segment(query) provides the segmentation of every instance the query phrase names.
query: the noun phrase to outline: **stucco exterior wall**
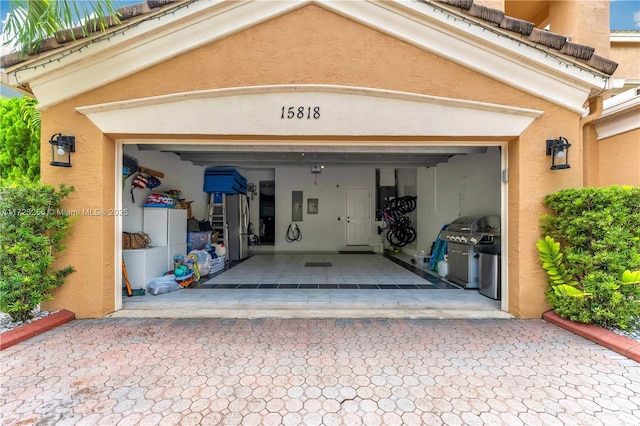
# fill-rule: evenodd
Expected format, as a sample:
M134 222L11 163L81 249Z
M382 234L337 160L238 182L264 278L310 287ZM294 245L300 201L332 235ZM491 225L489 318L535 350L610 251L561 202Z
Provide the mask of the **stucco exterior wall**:
M617 78L633 79L640 80L640 38L638 38L638 43L612 43L610 50L610 58L618 63L618 66L613 76Z
M69 202L69 208L113 208L116 182L114 135L102 135L84 116L73 111L76 106L174 93L225 87L278 84L327 84L372 87L536 109L545 112L519 138L509 141L509 312L521 317L539 317L547 307L544 297L545 275L538 262L535 244L539 236L538 219L543 210L541 202L545 194L567 187L578 187L582 185L581 149L578 115L421 50L415 47L315 6L309 6L178 57L49 109L43 115L44 133L65 132L77 135L78 152L72 156L73 166L70 170L51 167L43 153L43 182L64 181L78 188ZM114 259L114 216L96 217L80 217L74 228L75 234L68 242L69 248L59 261L73 263L77 270L65 285L54 293L55 299L47 308L65 307L81 318L102 316L114 310L114 277L120 268L120 259ZM551 159L545 155L545 139L562 135L573 144L571 170L550 171ZM465 141L480 145L483 141ZM100 266L94 259L105 260Z
M598 186L623 185L640 185L640 167L636 167L640 162L640 128L632 131L624 133L605 139L598 140Z
M115 216L120 213L115 210L115 152L113 140L106 137L84 116L74 111L78 102L65 102L54 109L42 111L41 179L43 183L61 183L76 188L64 204L70 215L74 216L74 222L71 229L72 235L65 240L66 249L59 254L57 263L61 266L74 265L75 271L64 285L53 292L54 299L44 304L48 310L69 309L80 318L91 318L100 317L115 310L114 289L114 268L120 269L120 260L114 259L114 236ZM51 167L51 150L48 141L50 135L59 132L76 136L76 152L71 154L72 168Z
M474 4L480 5L499 10L504 11L505 9L505 0L474 0Z
M538 28L544 28L548 22L549 18L549 0L505 0L505 13L510 16L532 22Z
M480 2L476 0L474 3L480 3L488 6L490 2L498 5L491 6L506 11L507 15L533 22L537 28L541 29L549 25L552 32L568 36L572 42L588 45L595 48L598 55L609 57L610 7L610 0L592 0L588 1L570 0L507 0L503 2L504 8L499 8L499 0L484 0Z
M582 145L575 115L559 108L548 108L547 113L525 131L518 140L509 144L509 293L509 312L519 317L528 318L538 317L548 307L543 293L546 286L546 275L542 273L535 244L540 236L539 217L545 212L542 202L545 195L567 187L580 187L582 183ZM546 138L562 136L572 143L570 169L551 171L551 158L544 155Z
M572 42L587 45L595 48L597 54L608 58L610 48L609 37L610 31L609 27L610 15L609 0L571 1L561 1L555 0L549 2L549 21L551 31L568 36Z
M636 86L604 101L602 114L591 124L585 127L585 141L589 147L588 166L590 171L587 184L595 186L624 185L640 185L640 179L640 118L640 94Z

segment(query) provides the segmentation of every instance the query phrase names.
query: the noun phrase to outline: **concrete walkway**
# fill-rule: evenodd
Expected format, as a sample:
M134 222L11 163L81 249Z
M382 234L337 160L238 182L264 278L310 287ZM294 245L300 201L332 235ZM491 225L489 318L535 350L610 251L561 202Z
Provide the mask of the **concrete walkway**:
M97 320L76 320L0 352L0 423L4 425L376 425L640 425L640 365L543 320L325 319L156 319L108 318Z
M141 297L124 298L124 308L109 315L110 317L167 318L274 318L417 318L440 319L505 319L514 318L511 314L500 310L500 301L493 300L479 294L477 290L450 290L446 289L428 290L350 290L226 289L183 289L173 292L154 296L149 294Z

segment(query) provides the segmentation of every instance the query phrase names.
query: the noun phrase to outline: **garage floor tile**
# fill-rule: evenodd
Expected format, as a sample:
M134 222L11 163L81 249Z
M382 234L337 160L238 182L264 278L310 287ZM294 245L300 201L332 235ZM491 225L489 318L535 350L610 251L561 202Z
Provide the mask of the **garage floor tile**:
M361 317L420 318L513 318L501 309L501 302L481 295L477 290L466 290L445 281L433 274L381 255L322 253L287 253L283 254L257 254L212 278L203 278L200 283L189 288L157 295L123 297L123 309L113 313L112 317L169 317L250 318L271 317L294 318ZM308 262L331 263L331 267L304 267Z

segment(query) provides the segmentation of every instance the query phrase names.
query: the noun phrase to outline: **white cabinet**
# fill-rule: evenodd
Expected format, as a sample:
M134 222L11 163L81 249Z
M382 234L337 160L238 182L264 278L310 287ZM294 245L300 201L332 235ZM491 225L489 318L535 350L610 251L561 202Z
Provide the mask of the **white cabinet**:
M157 208L145 208L143 216L143 231L148 234L151 240L150 247L163 247L165 251L164 259L167 270L173 269L173 257L177 255L183 256L187 256L187 211L183 209Z
M161 276L168 271L167 266L167 247L159 246L161 247L150 247L142 249L131 249L122 251L123 258L127 270L127 274L132 289L145 289L148 282L157 277Z
M163 246L187 243L187 211L183 209L157 208L145 208L143 218L143 231L148 234L151 239L151 246Z

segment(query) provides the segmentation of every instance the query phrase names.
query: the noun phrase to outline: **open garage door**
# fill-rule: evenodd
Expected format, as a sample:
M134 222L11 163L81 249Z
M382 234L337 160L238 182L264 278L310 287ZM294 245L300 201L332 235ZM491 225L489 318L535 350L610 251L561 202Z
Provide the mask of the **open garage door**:
M443 226L461 216L497 214L502 217L502 230L506 230L506 143L518 137L541 112L522 108L375 89L318 85L278 86L219 89L133 100L77 108L104 132L122 136L117 139L125 154L138 158L152 168L171 171L163 184L171 189L179 189L197 219L207 219L209 196L200 189L206 167L232 167L244 175L253 188L259 188L261 180L275 182L275 240L273 246L253 248L273 252L338 252L347 248L347 189L367 189L371 195L370 206L371 251L380 253L385 231L377 202L383 187L394 186L394 197L417 196L416 210L408 213L416 228L417 238L399 252L391 247L393 254L408 256L409 264L415 253L429 252ZM292 216L292 196L293 192L302 193L302 219ZM260 229L255 194L248 194L253 229ZM380 182L380 174L388 175L390 170L394 176L392 185ZM135 222L136 213L122 219L123 230ZM285 105L305 105L294 109L291 118ZM277 117L262 112L274 109L281 112ZM118 202L126 203L129 198L121 197ZM132 206L132 211L139 211L140 205ZM176 117L172 121L161 117ZM504 297L501 306L506 310Z
M285 140L273 145L251 142L218 141L206 144L164 140L136 141L122 145L123 152L151 168L166 172L163 189L179 189L190 204L195 219L206 220L210 195L202 192L204 170L208 167L232 167L246 178L252 191L248 193L251 223L258 236L254 245L250 245L251 261L235 265L223 273L204 278L199 288L203 290L254 289L313 289L329 291L337 289L413 289L425 291L431 289L459 290L461 303L484 305L489 301L495 310L500 310L501 303L454 285L426 265L415 265L415 254L431 251L442 227L462 215L503 214L504 184L501 179L504 159L499 145L463 145L435 146L423 141L395 141L392 147L386 141L355 141L350 145L331 145L326 141L301 141L295 144ZM416 241L398 251L385 242L385 224L378 215L382 198L412 196L417 198L416 209L408 214L417 233ZM353 191L372 195L368 201L370 239L366 246L349 247L349 193ZM260 188L263 181L273 182L275 240L272 244L260 242ZM302 235L301 241L288 241L287 230L291 223L292 190L303 193L303 214L297 225ZM142 200L150 191L136 190L142 198L135 204L125 189L122 198L123 205L133 211L142 207ZM377 303L399 303L394 292L379 292ZM387 255L382 266L359 253L369 252L379 259ZM123 219L123 230L132 232L132 223L135 215ZM139 300L125 299L126 307L141 306ZM449 296L442 292L441 307L445 307ZM351 248L353 255L339 256ZM283 296L281 303L290 295L274 292ZM454 312L459 313L456 307L449 307ZM135 177L130 177L125 188Z

